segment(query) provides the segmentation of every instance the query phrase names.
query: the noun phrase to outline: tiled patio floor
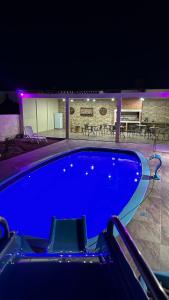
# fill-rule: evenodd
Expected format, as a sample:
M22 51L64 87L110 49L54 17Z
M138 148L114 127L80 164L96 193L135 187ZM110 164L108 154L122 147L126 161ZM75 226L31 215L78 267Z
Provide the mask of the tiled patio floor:
M163 165L160 172L161 180L152 182L150 184L149 191L147 192L148 196L144 203L141 205L133 219L127 227L143 255L147 261L154 270L169 270L169 146L161 145L157 152L161 154L163 161ZM83 140L65 140L54 144L50 145L34 151L0 162L0 180L8 176L16 173L28 165L45 158L64 151L78 147L89 146L93 146L117 148L125 148L137 150L143 153L148 159L153 152L153 146L145 144L130 144L124 143L116 144L112 142L85 141ZM153 170L155 162L150 162L151 169Z

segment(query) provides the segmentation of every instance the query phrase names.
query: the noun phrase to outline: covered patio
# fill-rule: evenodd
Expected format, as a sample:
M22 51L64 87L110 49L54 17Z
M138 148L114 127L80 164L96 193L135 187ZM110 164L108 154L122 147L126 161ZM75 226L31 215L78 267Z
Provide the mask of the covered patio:
M19 92L20 101L21 121L22 132L25 126L32 126L34 132L49 137L53 137L71 139L79 139L122 142L157 144L169 145L169 91L155 90L148 90L144 92L134 92L108 93L102 92L64 93L30 93L22 91Z

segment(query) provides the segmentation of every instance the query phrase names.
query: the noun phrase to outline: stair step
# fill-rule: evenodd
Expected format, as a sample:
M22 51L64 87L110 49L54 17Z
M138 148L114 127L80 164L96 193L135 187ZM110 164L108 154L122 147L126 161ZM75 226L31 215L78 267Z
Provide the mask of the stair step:
M22 300L40 300L55 299L64 300L68 299L79 300L93 299L102 300L104 299L109 300L115 299L119 300L124 299L128 300L141 299L145 299L137 297L137 291L135 291L133 299L133 293L131 293L114 263L104 264L92 263L74 263L76 262L69 263L65 262L61 263L53 261L51 262L36 262L28 263L24 262L9 264L5 269L1 275L0 290L1 300L9 300L13 299Z

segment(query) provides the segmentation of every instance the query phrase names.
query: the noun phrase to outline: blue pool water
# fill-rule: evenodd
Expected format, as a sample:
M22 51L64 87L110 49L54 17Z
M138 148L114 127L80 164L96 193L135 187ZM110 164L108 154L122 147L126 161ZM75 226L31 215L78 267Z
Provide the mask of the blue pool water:
M113 214L118 215L126 205L137 188L142 174L142 169L140 160L134 152L120 152L116 151L112 152L102 151L78 151L53 161L25 175L0 192L0 215L7 219L11 230L18 230L20 234L49 238L51 219L53 215L57 218L75 218L86 214L88 238L94 237L106 227L108 218Z

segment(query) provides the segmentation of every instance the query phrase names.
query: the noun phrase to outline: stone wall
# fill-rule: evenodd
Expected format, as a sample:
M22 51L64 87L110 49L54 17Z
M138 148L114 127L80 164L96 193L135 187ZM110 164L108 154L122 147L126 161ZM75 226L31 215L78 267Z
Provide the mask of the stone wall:
M87 102L85 98L84 100L75 100L74 102L70 102L70 107L73 107L75 109L75 113L72 115L70 115L70 126L75 126L77 125L84 126L84 124L88 123L92 125L107 124L114 124L114 109L116 109L116 101L113 102L109 99L104 99L96 100L96 102L91 101ZM123 99L122 104L122 109L135 110L142 110L142 115L141 122L148 118L148 123L153 121L157 123L169 123L169 99L145 99L143 102L138 99ZM93 108L93 117L80 116L80 107ZM107 113L104 117L98 112L101 107L107 108Z
M7 137L14 137L15 135L20 133L20 128L19 115L0 115L0 140L4 140Z
M106 124L110 124L114 123L114 109L116 109L116 101L111 101L111 99L97 99L94 103L91 99L88 103L86 99L81 99L83 100L74 100L74 102L70 102L70 107L74 107L75 113L70 115L70 127L81 125L83 128L84 124L97 125ZM80 108L93 108L93 116L81 116L80 113ZM107 111L106 115L101 115L99 111L102 107L106 108L108 110Z
M142 121L144 121L146 117L147 119L148 117L148 122L152 122L153 121L157 123L169 123L169 100L167 99L145 99L144 103L143 101Z

